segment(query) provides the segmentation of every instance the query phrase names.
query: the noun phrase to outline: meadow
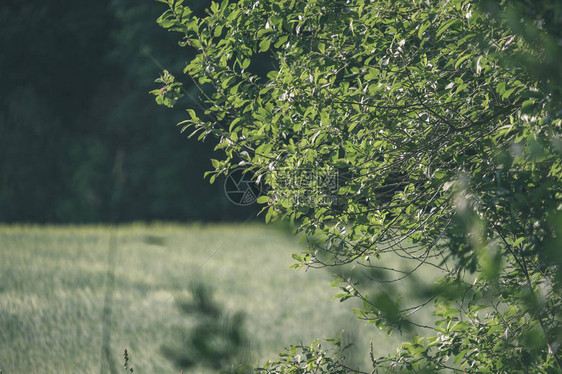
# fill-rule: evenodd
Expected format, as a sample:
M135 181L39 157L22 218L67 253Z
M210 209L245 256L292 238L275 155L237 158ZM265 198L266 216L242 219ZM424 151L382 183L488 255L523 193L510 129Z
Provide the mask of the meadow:
M175 299L189 297L190 285L198 282L210 286L214 291L214 300L228 311L246 313L246 330L251 342L252 358L256 365L277 357L278 352L290 344L309 343L312 339L337 335L340 330L346 330L346 339L356 341L357 351L349 353L359 361L366 362L369 342L373 340L376 354L395 350L396 338L386 339L384 334L356 319L351 310L353 305L332 300L337 291L329 286L330 276L326 270L295 271L289 267L294 261L290 255L301 248L297 240L281 230L251 223L210 225L134 224L115 226L0 226L0 368L5 373L99 373L102 360L103 311L109 268L114 275L110 325L111 353L116 363L120 365L123 348L128 349L136 373L178 373L179 369L161 354L162 345L170 343L172 332L187 321L175 305Z

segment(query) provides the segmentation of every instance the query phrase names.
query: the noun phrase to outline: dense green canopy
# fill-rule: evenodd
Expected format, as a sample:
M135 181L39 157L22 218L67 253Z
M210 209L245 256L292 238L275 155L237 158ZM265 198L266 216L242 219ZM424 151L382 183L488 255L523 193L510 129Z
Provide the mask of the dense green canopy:
M544 1L539 7L519 1L509 2L378 0L248 1L213 3L205 17L198 17L180 0L168 0L169 9L159 19L160 26L182 33L181 45L197 52L183 72L198 83L207 106L203 114L188 107L189 118L180 124L200 138L215 135L225 156L213 161L212 179L242 165L253 172L257 180L269 187L269 193L258 201L264 204L265 221L287 217L295 222L310 244L308 251L294 255L298 268L353 264L357 270L343 269L334 284L342 289L340 299L359 298L364 306L355 311L359 317L384 328L404 331L424 327L423 336L402 345L395 357L373 358L373 368L413 371L457 370L467 372L559 372L561 355L560 262L562 152L559 47L561 5ZM380 283L404 283L423 267L430 267L441 280L416 292L421 298L416 306L397 293L380 292ZM302 364L295 357L307 351L309 369L317 366L329 371L348 370L326 359L314 346L294 350L267 370L280 373ZM158 81L163 86L153 92L158 102L172 107L182 95L182 86L166 71ZM417 264L407 273L384 266L389 254ZM416 320L415 310L434 305L435 324L425 325ZM266 75L257 67L268 66Z

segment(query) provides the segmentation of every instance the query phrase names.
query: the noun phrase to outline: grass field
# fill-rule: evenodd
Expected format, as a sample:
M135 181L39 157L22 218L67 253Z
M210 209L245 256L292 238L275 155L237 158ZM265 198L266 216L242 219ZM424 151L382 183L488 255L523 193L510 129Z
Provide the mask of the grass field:
M280 350L292 343L306 343L314 338L334 336L342 329L352 332L357 337L358 355L366 361L369 340L374 340L376 350L382 354L394 346L395 340L387 342L372 326L367 327L351 313L351 305L331 300L336 291L329 286L330 275L324 270L298 271L290 269L291 255L299 246L296 240L281 231L256 224L240 225L175 225L165 224L143 225L123 225L111 230L108 226L72 226L52 227L30 226L0 226L0 367L4 373L99 373L102 357L103 310L108 264L115 274L111 321L111 352L119 365L124 346L129 350L136 373L178 373L177 369L161 353L161 346L170 342L171 332L187 318L178 312L173 300L189 295L189 286L194 282L203 282L215 290L215 300L230 311L242 311L247 314L246 327L252 343L253 359L256 363L275 358ZM113 231L113 257L108 257L111 231Z

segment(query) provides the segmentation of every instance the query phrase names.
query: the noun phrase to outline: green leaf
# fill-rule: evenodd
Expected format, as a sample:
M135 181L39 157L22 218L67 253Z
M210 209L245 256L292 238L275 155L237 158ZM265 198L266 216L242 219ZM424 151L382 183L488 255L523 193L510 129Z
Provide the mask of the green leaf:
M451 19L443 24L439 27L436 33L436 37L438 37L442 34L448 29L454 25L460 24L462 23L460 20L456 19Z
M258 205L259 204L263 204L268 202L270 201L270 197L268 196L262 195L264 196L260 196L257 200Z
M216 37L218 37L222 34L223 26L223 25L219 25L215 28L214 32L214 36Z
M418 36L419 39L421 39L423 38L423 34L425 31L431 24L429 21L427 21L419 27L417 36Z
M194 110L192 109L187 109L187 112L192 120L195 121L199 121L199 119L196 114Z
M505 91L502 95L502 99L508 99L511 95L516 89L516 87L509 89Z
M222 81L221 86L224 89L228 88L234 82L236 78L235 76L231 76L226 79Z
M240 119L242 118L238 117L234 119L231 123L229 127L229 132L233 132L232 131L236 125L236 124L242 120Z
M270 46L270 40L268 39L263 39L259 44L259 50L260 52L264 52L268 50Z
M515 247L519 246L522 243L527 239L525 237L521 237L519 238L518 238L513 242L512 246Z
M469 54L464 56L463 56L457 60L454 66L455 69L458 69L461 64L465 61L471 57L471 55Z

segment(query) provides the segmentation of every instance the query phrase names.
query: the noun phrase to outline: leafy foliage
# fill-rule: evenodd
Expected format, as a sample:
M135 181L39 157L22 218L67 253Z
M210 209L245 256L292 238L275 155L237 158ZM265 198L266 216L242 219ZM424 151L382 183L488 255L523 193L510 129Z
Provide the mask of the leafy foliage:
M348 373L356 371L345 365L343 353L347 347L342 347L341 335L337 338L329 338L326 342L331 348L326 349L322 347L322 343L316 340L308 346L302 345L293 345L280 354L280 359L276 361L269 361L262 367L256 369L256 372L262 374L286 374L293 373L297 374L322 373Z
M424 328L428 335L403 344L397 355L372 361L376 370L495 372L560 372L561 316L559 243L562 227L561 110L558 73L541 72L561 50L556 41L558 16L546 16L553 6L559 16L560 6L549 3L514 28L514 14L523 14L527 2L481 3L465 0L443 2L397 1L276 0L265 2L247 1L212 3L206 17L195 17L181 1L164 1L171 7L158 19L161 26L182 34L181 45L198 51L183 71L199 84L207 108L203 114L188 109L189 118L181 124L202 139L214 134L225 157L213 163L212 179L242 165L254 171L257 179L270 187L269 194L257 201L264 204L265 220L291 219L305 236L310 249L294 256L298 268L351 264L356 267L332 283L341 289L340 300L360 299L364 306L355 311L359 317L386 329L403 331ZM433 285L417 288L418 305L393 293L380 292L377 284L398 282L422 267L431 267L441 279ZM391 254L416 264L412 270L387 269L383 260ZM415 320L415 311L433 304L436 326L429 326ZM174 104L166 94L178 86L168 75L161 89L153 91L158 102ZM253 70L258 61L267 61L271 69L264 75ZM338 175L336 188L324 181L328 175ZM533 31L538 39L528 39Z
M178 329L180 344L176 346L166 345L162 347L163 353L179 367L185 369L200 366L211 368L224 373L249 373L247 351L249 344L245 333L243 313L237 313L233 315L229 315L213 300L211 291L201 283L193 286L193 301L180 300L177 304L182 313L195 318L195 324L191 329L183 328Z

